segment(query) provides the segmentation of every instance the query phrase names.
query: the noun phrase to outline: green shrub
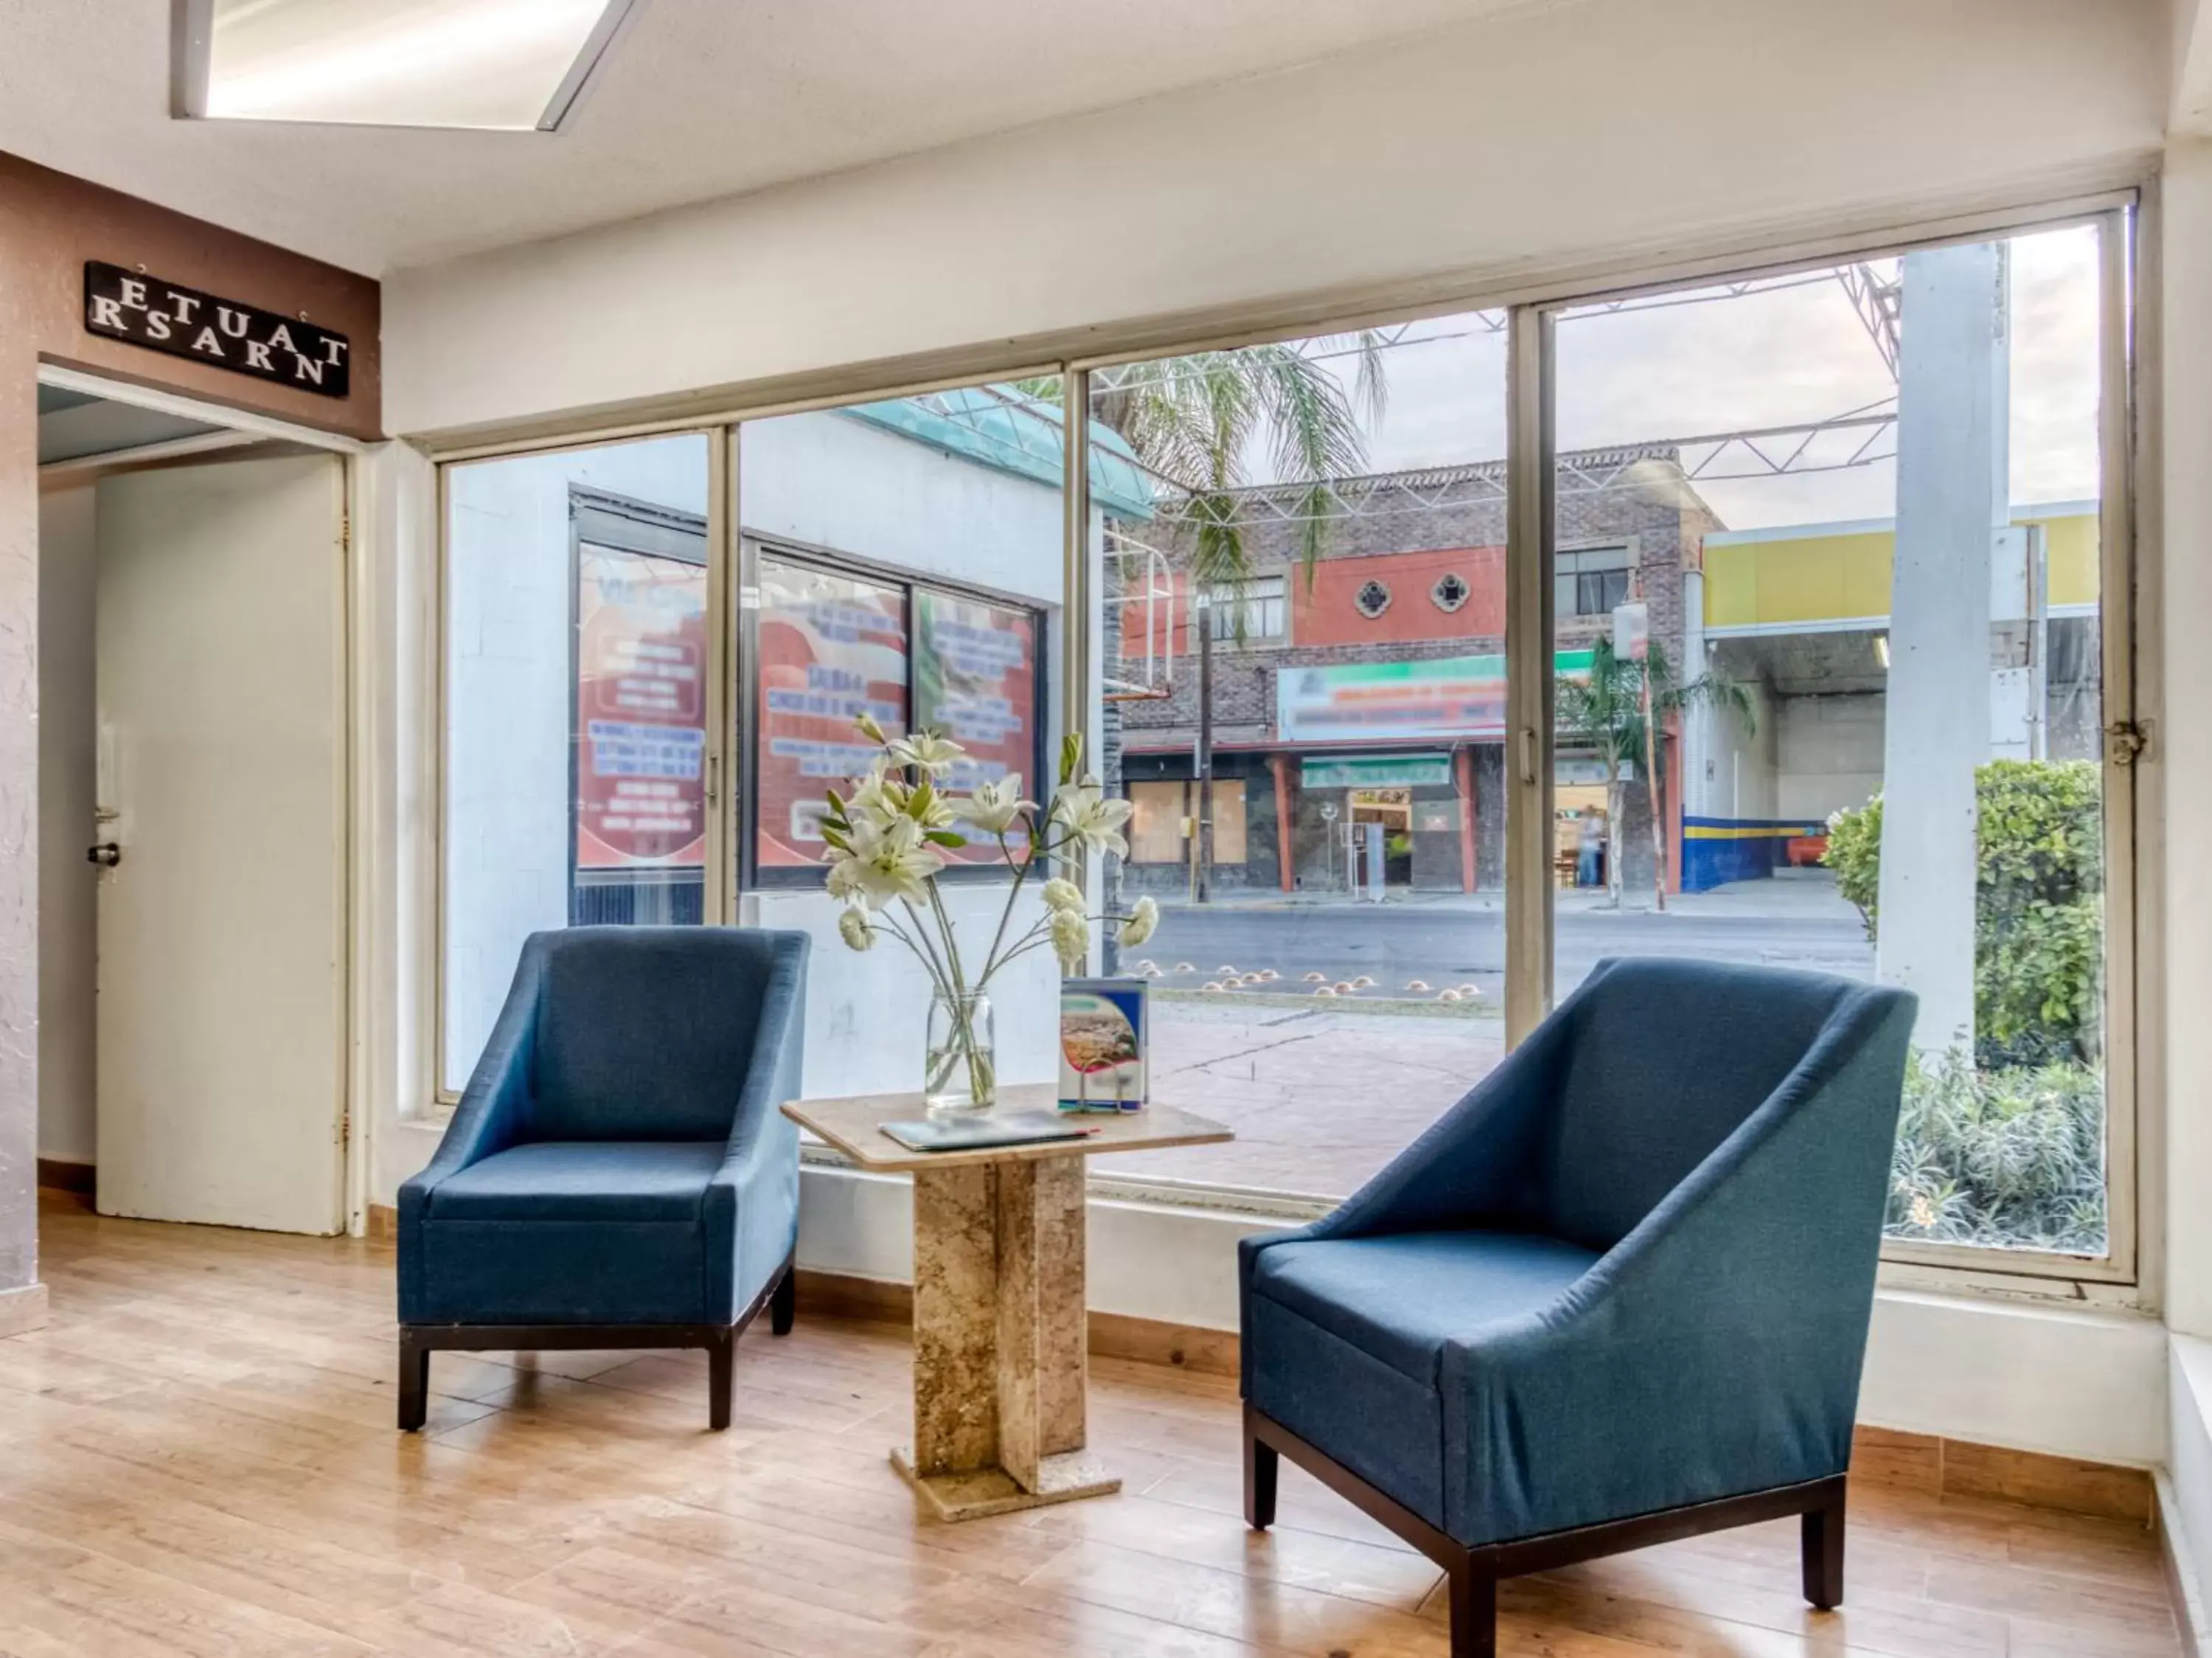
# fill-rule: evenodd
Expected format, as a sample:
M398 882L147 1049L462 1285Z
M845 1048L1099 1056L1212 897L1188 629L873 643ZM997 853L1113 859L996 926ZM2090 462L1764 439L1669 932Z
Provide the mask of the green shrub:
M1955 1052L1910 1061L1892 1173L1887 1228L1892 1236L2097 1255L2106 1247L2103 1079L2098 1068L2075 1063L1980 1071Z
M1978 768L1978 879L1975 951L1977 1058L1985 1068L2094 1063L2100 1057L2102 918L2101 788L2099 766L2092 761L2039 762L2000 759ZM1877 936L1882 802L1878 794L1864 808L1832 816L1825 863L1837 872L1839 891L1861 911L1870 939Z

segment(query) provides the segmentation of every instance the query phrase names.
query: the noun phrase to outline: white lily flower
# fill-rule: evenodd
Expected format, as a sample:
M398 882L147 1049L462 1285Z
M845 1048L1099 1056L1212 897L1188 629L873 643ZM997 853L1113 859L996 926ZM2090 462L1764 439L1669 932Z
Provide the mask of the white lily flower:
M1139 899L1120 930L1119 942L1125 947L1139 947L1149 940L1157 928L1159 914L1158 904L1153 898L1147 896Z
M874 822L878 827L887 826L890 821L904 814L908 789L904 783L888 771L888 760L879 755L872 765L869 775L859 783L846 803L848 820L856 825L865 821Z
M967 753L963 747L933 732L924 730L890 742L885 751L894 765L915 766L933 776L945 770Z
M1103 850L1126 856L1128 846L1121 831L1133 810L1127 801L1104 798L1097 778L1088 775L1079 783L1063 785L1056 793L1053 808L1054 814L1071 833L1093 851Z
M910 819L902 817L884 826L869 821L854 824L851 853L835 861L828 881L833 896L848 899L857 897L874 910L901 900L921 905L928 902L927 881L945 867L945 859L924 839L921 826Z
M1050 920L1050 936L1054 949L1066 970L1072 971L1080 966L1087 957L1090 942L1090 930L1086 918L1079 910L1054 909Z
M839 917L838 930L844 944L856 952L865 951L872 948L875 941L875 932L865 906L854 905L845 909Z
M980 784L959 809L959 815L986 833L1002 834L1014 826L1024 813L1035 810L1037 803L1020 798L1022 777L1017 773L995 782Z
M1085 897L1081 888L1065 878L1054 877L1047 881L1042 890L1042 898L1048 907L1055 911L1072 911L1080 914L1087 907Z

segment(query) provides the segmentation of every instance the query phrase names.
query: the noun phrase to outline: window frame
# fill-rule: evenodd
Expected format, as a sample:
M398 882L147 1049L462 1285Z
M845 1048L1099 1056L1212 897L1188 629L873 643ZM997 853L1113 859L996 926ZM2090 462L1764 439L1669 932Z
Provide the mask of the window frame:
M823 868L759 865L757 820L759 688L756 674L761 613L759 564L763 558L891 589L899 593L907 644L907 717L911 729L917 593L925 590L958 600L985 603L1027 616L1032 631L1034 672L1031 758L1026 782L1033 786L1044 775L1050 743L1052 661L1047 612L1033 601L995 589L915 571L789 537L762 534L739 526L738 587L743 598L730 668L736 674L738 722L725 737L736 744L738 785L732 801L733 828L738 850L733 893L819 890L827 881ZM948 864L940 878L963 884L1006 880L1005 871L993 863Z
M1250 648L1256 647L1279 648L1291 644L1291 593L1288 576L1279 571L1256 573L1242 584L1242 591L1233 588L1216 588L1206 609L1214 643ZM1255 614L1262 619L1272 613L1276 625L1269 629L1249 626L1240 641L1235 631L1236 613L1242 610L1249 621ZM1194 636L1192 654L1197 649L1195 637L1200 609L1198 592L1189 594L1190 627ZM1263 583L1273 587L1272 593L1255 592Z
M1894 215L1714 240L1680 257L1637 250L1529 277L1480 273L1387 283L1319 302L1265 302L1168 328L1147 324L1072 332L1052 357L1000 359L982 350L912 375L864 367L826 370L795 395L785 384L703 414L696 398L664 399L670 416L596 430L521 429L509 439L426 446L434 467L434 611L428 667L434 798L426 1098L450 1105L436 1086L444 1049L449 469L469 461L699 430L713 448L712 528L725 707L708 744L710 767L719 752L714 736L750 730L744 544L734 509L735 442L744 422L990 382L1058 376L1066 407L1089 409L1091 372L1139 360L1228 350L1486 308L1506 314L1508 757L1506 1015L1509 1041L1518 1041L1549 1007L1552 946L1547 860L1553 737L1548 660L1553 633L1553 326L1558 312L1577 306L1826 267L1843 261L2094 222L2102 228L2100 619L2106 733L2148 734L2163 684L2158 640L2139 632L2138 582L2156 581L2156 562L2139 544L2136 503L2154 411L2142 406L2144 339L2159 325L2155 172L2118 167L2078 191L1998 192L1950 212ZM2143 1078L2165 1084L2157 1060L2163 1011L2160 966L2142 947L2155 932L2142 891L2163 875L2163 840L2154 816L2138 823L2138 770L2115 758L2125 743L2108 739L2105 756L2106 847L2128 849L2106 865L2107 1184L2111 1252L2100 1259L1883 1239L1886 1284L2136 1306L2152 1291L2160 1194L2143 1164L2158 1130L2142 1117ZM1089 726L1098 696L1091 626L1068 624L1093 608L1086 425L1066 423L1061 607L1045 611L1039 686L1049 714L1040 736ZM1293 1216L1324 1209L1329 1200L1196 1182L1092 1176L1094 1193L1228 1212ZM736 920L748 844L737 813L750 789L722 793L723 849L708 870L722 887L721 918Z
M2060 205L1992 222L1881 240L1767 264L1557 296L1528 308L1544 338L1540 399L1547 482L1556 426L1551 335L1561 313L1620 301L1679 293L1729 282L1825 269L1849 259L1899 256L1911 251L1977 244L2070 228L2094 228L2099 234L2100 630L2103 732L2100 765L2106 861L2104 927L2106 1253L2100 1257L1883 1236L1881 1258L1886 1270L1936 1271L1962 1282L2013 1290L2038 1283L2079 1300L2093 1287L2140 1287L2143 1234L2140 1074L2153 1035L2144 1025L2136 789L2139 768L2122 734L2136 732L2143 697L2139 656L2136 503L2139 442L2137 326L2143 306L2136 287L2145 215L2140 192L2124 191L2094 204ZM1547 710L1533 738L1542 756L1540 776L1509 792L1509 820L1526 794L1550 818L1553 722ZM1557 515L1547 498L1534 533L1547 599L1554 594ZM1509 625L1508 680L1516 674L1514 639ZM1508 937L1508 982L1516 966L1513 941ZM1547 917L1544 982L1551 980Z
M714 734L717 718L726 716L714 658L726 647L720 623L725 607L721 548L727 511L726 448L719 425L687 420L635 431L573 433L555 440L433 454L434 479L428 501L435 520L429 527L431 613L424 661L425 698L432 722L428 787L431 827L425 936L431 958L419 1007L427 1039L421 1045L416 1098L427 1104L411 1115L443 1116L458 1106L463 1092L445 1083L451 906L448 825L452 802L453 476L458 467L533 455L571 454L692 435L706 442L708 464L707 566L708 576L708 657L705 698L708 718L706 813L708 843L702 912L709 920L730 914L735 900L719 877L722 812ZM572 512L568 537L572 616L568 649L574 674L574 566L576 555L572 482ZM573 812L574 765L572 749L570 792Z

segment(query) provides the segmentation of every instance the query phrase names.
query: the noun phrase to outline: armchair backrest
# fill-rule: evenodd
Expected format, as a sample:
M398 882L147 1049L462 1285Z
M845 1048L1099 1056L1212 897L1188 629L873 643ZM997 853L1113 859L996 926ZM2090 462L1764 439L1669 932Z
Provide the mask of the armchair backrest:
M1824 975L1698 961L1641 959L1603 961L1559 1015L1574 1021L1561 1052L1554 1098L1537 1171L1547 1232L1601 1253L1618 1243L1737 1129L1809 1053L1854 989L1850 982Z
M805 934L732 927L577 927L534 935L526 946L521 973L538 976L526 1137L533 1140L701 1140L728 1137L759 1040L798 1042L808 938Z

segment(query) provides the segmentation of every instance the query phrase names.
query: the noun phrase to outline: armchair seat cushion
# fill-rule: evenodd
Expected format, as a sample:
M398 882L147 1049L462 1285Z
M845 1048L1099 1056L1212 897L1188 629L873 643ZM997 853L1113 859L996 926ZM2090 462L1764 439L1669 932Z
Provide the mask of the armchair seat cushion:
M1486 1325L1534 1312L1557 1299L1600 1259L1593 1251L1541 1235L1467 1229L1290 1242L1266 1248L1258 1254L1252 1293L1277 1303L1418 1382L1434 1387L1443 1346L1447 1340L1469 1338Z
M445 1221L560 1222L563 1221L698 1222L708 1183L727 1155L725 1142L716 1141L551 1141L526 1143L503 1149L444 1178L430 1192L428 1217L432 1223Z
M1247 1395L1262 1412L1329 1454L1441 1529L1448 1525L1446 1477L1448 1426L1440 1378L1442 1348L1499 1321L1531 1314L1553 1302L1596 1261L1594 1253L1549 1238L1505 1232L1463 1230L1270 1243L1255 1253L1244 1329Z

